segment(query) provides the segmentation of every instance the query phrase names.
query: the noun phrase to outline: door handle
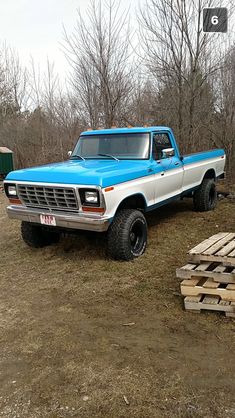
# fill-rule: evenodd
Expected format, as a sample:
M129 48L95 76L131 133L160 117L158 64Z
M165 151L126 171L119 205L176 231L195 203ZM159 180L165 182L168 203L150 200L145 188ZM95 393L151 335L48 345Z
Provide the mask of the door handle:
M165 172L161 172L161 176L164 176Z
M179 162L175 162L175 166L178 166L180 163Z

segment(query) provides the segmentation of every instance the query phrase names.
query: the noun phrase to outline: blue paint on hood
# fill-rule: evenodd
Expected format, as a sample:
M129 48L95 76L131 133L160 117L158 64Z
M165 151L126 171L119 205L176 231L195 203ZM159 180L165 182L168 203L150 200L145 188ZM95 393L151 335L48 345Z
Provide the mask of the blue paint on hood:
M53 183L83 185L92 185L104 187L136 179L140 177L149 175L149 160L122 160L118 161L105 159L101 160L86 160L86 161L74 160L70 160L65 162L57 163L14 171L8 174L6 180L14 182L14 181L46 183Z

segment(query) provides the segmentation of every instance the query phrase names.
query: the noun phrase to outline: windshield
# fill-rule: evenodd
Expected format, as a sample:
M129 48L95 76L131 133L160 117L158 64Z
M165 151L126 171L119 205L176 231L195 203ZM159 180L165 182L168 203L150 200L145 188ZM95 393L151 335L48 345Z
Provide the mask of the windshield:
M71 159L79 158L102 159L139 159L149 159L149 149L150 137L149 133L128 133L126 134L112 134L88 135L80 137L71 156Z

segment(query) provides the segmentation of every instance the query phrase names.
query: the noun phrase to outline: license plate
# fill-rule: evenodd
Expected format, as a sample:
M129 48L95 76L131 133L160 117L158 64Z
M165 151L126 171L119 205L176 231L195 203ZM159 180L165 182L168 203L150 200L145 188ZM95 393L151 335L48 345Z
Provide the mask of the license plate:
M44 215L40 215L40 220L41 224L51 226L56 226L56 220L54 216L50 215L46 215L48 214Z

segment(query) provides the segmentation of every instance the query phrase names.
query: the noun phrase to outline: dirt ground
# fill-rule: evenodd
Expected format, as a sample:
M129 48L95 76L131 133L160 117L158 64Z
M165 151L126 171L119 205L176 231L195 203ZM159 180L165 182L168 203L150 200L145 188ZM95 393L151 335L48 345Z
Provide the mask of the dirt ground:
M18 221L9 221L5 214L6 200L1 192L0 199L0 416L7 418L35 418L84 417L88 418L151 417L171 417L235 418L235 320L226 317L221 313L202 313L198 315L184 311L182 298L179 294L179 280L175 276L175 269L185 264L187 250L209 236L220 231L235 231L235 203L226 199L220 201L215 212L198 213L192 212L192 201L186 200L158 210L148 216L149 242L145 255L131 263L110 261L105 254L105 235L83 233L79 236L63 238L59 245L37 250L28 248L21 240Z

